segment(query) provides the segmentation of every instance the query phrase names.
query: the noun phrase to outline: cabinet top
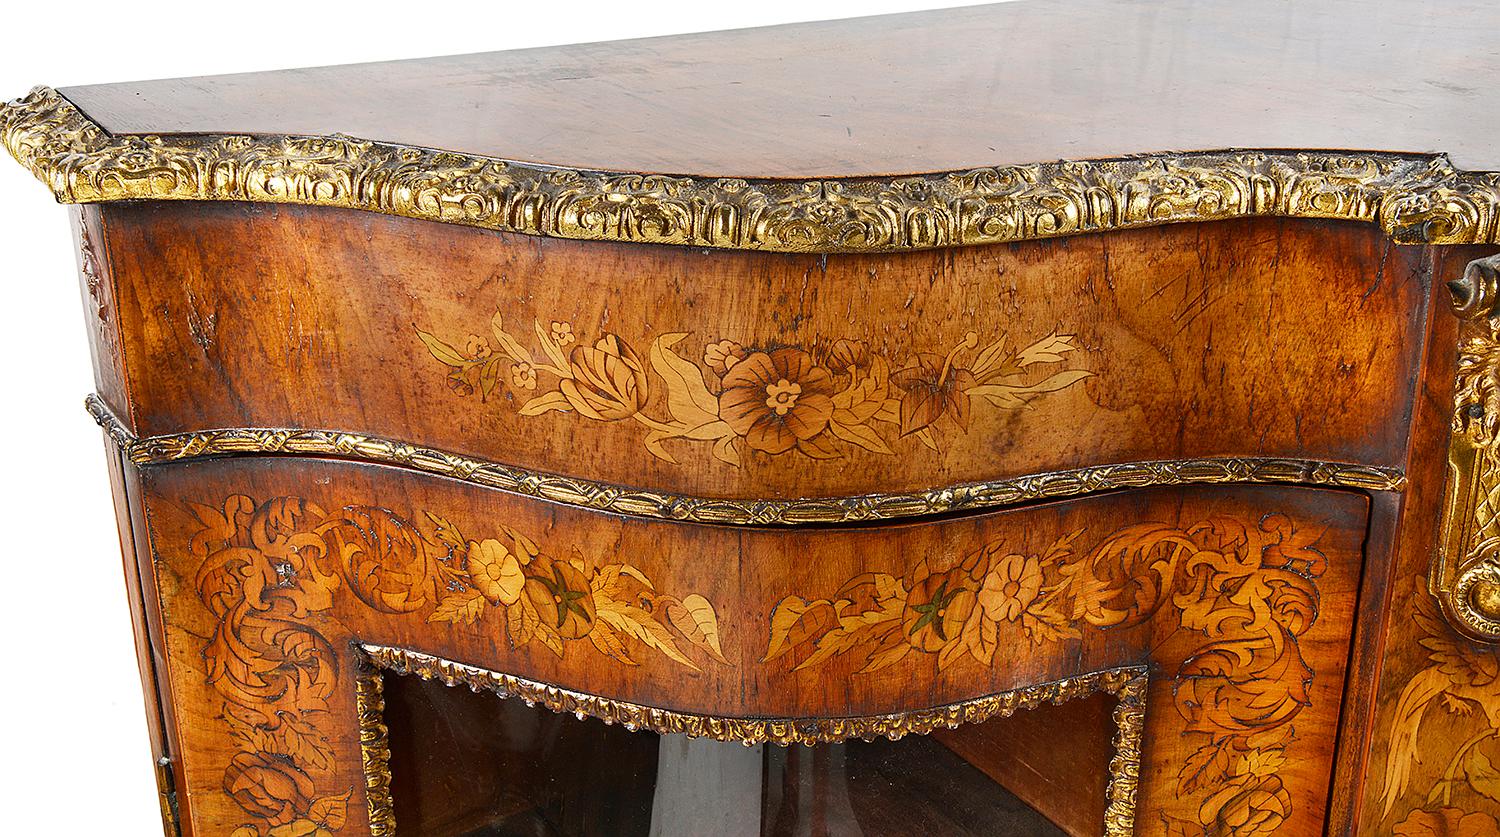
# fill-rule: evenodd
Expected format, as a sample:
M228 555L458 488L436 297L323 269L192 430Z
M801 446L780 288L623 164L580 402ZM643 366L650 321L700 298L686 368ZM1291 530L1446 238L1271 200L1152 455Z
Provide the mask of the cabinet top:
M720 178L748 179L753 196L708 196L740 213L721 222L742 225L753 207L825 199L828 185L774 181L878 180L925 175L929 190L896 197L900 214L921 201L953 202L1002 183L1056 181L1057 163L1129 159L1125 179L1138 177L1141 158L1244 179L1265 168L1265 158L1221 162L1224 150L1261 148L1299 171L1399 166L1421 156L1422 171L1355 174L1365 192L1337 198L1360 204L1440 168L1444 178L1500 170L1500 92L1489 82L1500 73L1500 8L1483 0L1339 0L1236 3L1208 0L1030 0L1014 3L713 33L370 64L91 86L36 93L0 114L7 145L66 201L133 197L205 197L320 202L528 232L771 249L887 249L1033 237L1130 224L1023 217L1000 237L959 229L964 222L924 214L913 231L815 229L798 242L771 242L753 227L728 236L701 230L659 237L660 224L713 223L713 219L659 219L646 212L633 217L653 230L592 235L535 222L476 221L473 207L392 208L370 205L374 198L318 200L328 184L276 183L312 196L168 190L151 181L118 195L109 182L91 185L38 168L39 150L60 145L58 124L94 134L85 145L144 146L147 154L184 147L243 165L244 148L205 151L213 138L263 146L295 137L324 138L320 157L384 154L383 170L398 164L443 176L502 160L509 181L596 172L674 175L688 192ZM1331 212L1257 207L1236 213L1379 219L1394 232L1412 219L1378 218L1386 209L1368 206ZM1418 217L1424 240L1489 240L1494 230L1455 236ZM1154 207L1151 222L1191 219L1178 208ZM991 183L952 183L981 166ZM1115 203L1132 199L1112 182L1103 192ZM1073 171L1112 177L1109 167L1081 165ZM1287 188L1288 175L1272 173L1272 183Z
M110 133L353 135L387 142L573 168L743 178L816 178L903 174L1164 152L1242 148L1447 153L1460 170L1500 170L1500 90L1491 83L1500 73L1500 6L1480 0L1337 0L1236 3L1196 0L1032 0L1025 2L681 36L344 66L69 88L61 92Z

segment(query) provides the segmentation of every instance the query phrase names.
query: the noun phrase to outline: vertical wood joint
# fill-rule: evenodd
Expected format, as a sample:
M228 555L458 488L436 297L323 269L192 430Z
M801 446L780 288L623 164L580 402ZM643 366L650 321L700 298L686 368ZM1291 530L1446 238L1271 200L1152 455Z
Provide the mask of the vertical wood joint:
M155 761L155 770L164 834L168 837L182 837L179 805L171 759L164 756Z

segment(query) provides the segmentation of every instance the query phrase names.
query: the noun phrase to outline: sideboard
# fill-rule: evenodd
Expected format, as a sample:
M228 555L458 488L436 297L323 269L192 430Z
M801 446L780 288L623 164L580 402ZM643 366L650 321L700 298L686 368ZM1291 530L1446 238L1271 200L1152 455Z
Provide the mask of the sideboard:
M363 65L35 91L0 108L0 140L72 212L96 381L86 406L105 433L166 833L207 836L700 834L1487 835L1500 833L1500 111L1500 11L1480 3L1022 2L766 29Z

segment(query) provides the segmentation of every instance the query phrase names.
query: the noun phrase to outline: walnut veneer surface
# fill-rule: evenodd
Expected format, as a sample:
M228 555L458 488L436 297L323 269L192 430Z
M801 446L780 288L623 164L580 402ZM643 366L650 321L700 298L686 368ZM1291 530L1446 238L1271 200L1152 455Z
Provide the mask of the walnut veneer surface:
M196 835L460 834L515 811L574 805L562 829L596 834L671 815L672 787L618 810L638 771L692 783L691 758L734 759L673 736L766 746L765 775L826 776L828 758L847 758L861 812L890 827L998 829L922 803L1003 784L988 806L1073 834L1488 834L1500 832L1500 476L1500 162L1494 150L1495 11L1477 4L1228 3L1026 2L739 32L336 68L37 91L0 108L0 141L73 210L98 392L87 406L105 429L167 832ZM515 699L629 732L534 721ZM559 736L523 759L507 723ZM585 783L566 759L621 747ZM507 696L489 708L408 677ZM750 803L768 834L791 802ZM843 743L909 735L918 748ZM941 764L949 785L900 764Z

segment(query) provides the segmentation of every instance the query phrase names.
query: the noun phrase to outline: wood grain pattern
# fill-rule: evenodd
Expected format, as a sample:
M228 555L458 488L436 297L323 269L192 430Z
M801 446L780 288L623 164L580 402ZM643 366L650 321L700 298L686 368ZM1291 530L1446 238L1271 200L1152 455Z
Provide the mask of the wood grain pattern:
M1421 340L1428 276L1418 251L1394 247L1362 227L1315 222L1250 221L887 256L801 257L552 241L327 210L260 206L143 204L106 206L106 244L120 287L136 434L145 435L232 426L309 427L375 433L546 472L705 497L817 497L946 487L965 482L1112 462L1222 455L1297 456L1384 466L1401 457L1416 361L1403 347ZM723 394L705 355L728 339L748 354L801 350L825 371L836 363L840 339L873 357L891 358L886 399L898 399L940 377L947 353L974 340L951 364L956 381L978 364L978 338L1010 334L1009 353L1052 335L1073 335L1066 361L1036 367L1089 372L1091 376L1007 410L956 392L937 413L932 447L886 423L890 456L821 433L838 460L757 450L738 432L718 438L738 444L739 467L713 458L714 444L675 438L658 442L672 463L645 448L652 430L634 419L603 422L573 414L517 415L532 396L521 364L496 364L488 380L470 382L433 356L417 329L463 351L501 353L490 321L498 310L504 329L527 338L526 353L542 357L533 323L567 325L576 338L570 353L612 340L633 347L630 407L655 420L673 420L662 364L650 364L650 346L665 335L691 332L669 350L701 376L700 395ZM899 388L901 366L910 368L912 390ZM1028 370L1022 384L1046 379Z
M730 530L600 516L395 471L341 463L285 461L205 462L146 472L148 505L169 633L170 675L180 708L196 719L176 731L185 739L188 793L209 831L243 818L275 826L327 814L330 806L357 824L360 789L352 691L338 685L351 676L350 638L419 650L546 682L681 711L772 717L840 716L921 708L1119 665L1149 661L1153 668L1140 804L1149 817L1207 826L1249 812L1264 822L1319 824L1349 633L1367 501L1355 494L1292 488L1228 488L1196 492L1146 491L928 524L852 530ZM1116 585L1132 616L1090 624L1088 612L1077 613L1080 628L1042 644L1002 641L986 664L966 656L947 665L926 650L931 624L903 637L918 652L885 670L861 673L865 662L836 654L816 670L764 657L785 592L835 586L855 572L887 573L914 591L933 586L908 576L916 559L961 563L974 547L1001 539L1020 553L1042 555L1058 538L1079 530L1100 548L1087 575L1101 592ZM502 520L519 530L547 532L539 554L576 554L586 565L627 556L662 590L697 590L716 607L724 660L716 663L699 647L686 667L639 634L621 637L631 661L586 643L558 651L520 640L516 622L483 614L473 622L446 619L442 597L463 592L443 568L460 560L438 529L415 538L393 534L409 509L443 509L451 526L474 531ZM1232 576L1205 575L1210 552L1142 545L1139 558L1113 557L1110 537L1135 537L1129 524L1190 528L1199 520L1215 521L1215 554ZM284 753L308 779L292 778L299 795L265 806L258 796L266 753ZM1256 600L1260 616L1246 622L1226 608ZM642 610L666 601L635 579ZM1286 525L1281 547L1254 545ZM376 510L388 517L378 528L359 523ZM290 490L303 501L270 502ZM592 591L592 608L599 614L601 590Z
M1107 694L1038 708L1012 716L954 730L939 730L931 736L1019 796L1068 834L1077 836L1097 834L1101 811L1105 809L1107 785L1098 766L1108 765L1111 756L1108 745L1114 724L1111 715L1113 700Z
M562 166L748 178L790 178L919 173L1000 164L1100 158L1173 150L1241 148L1356 149L1451 153L1467 169L1500 170L1492 144L1498 102L1483 81L1500 69L1484 34L1499 25L1494 8L1472 0L1444 3L1439 13L1418 1L1225 4L1182 0L1147 5L1116 0L1063 3L1028 2L718 33L339 67L71 88L63 92L113 133L339 134Z
M1391 567L1390 622L1381 639L1382 665L1377 678L1361 686L1376 695L1368 742L1357 740L1350 749L1368 753L1357 821L1374 834L1492 834L1500 825L1500 786L1482 767L1497 755L1487 721L1497 704L1484 671L1498 665L1495 649L1466 641L1443 621L1426 586L1443 496L1435 490L1408 494ZM1452 417L1457 321L1444 318L1431 346L1430 374L1423 381L1411 458L1414 478L1434 487L1443 484L1448 425ZM1435 253L1435 275L1457 278L1469 260L1491 254L1494 248L1455 248Z
M1087 0L1069 4L1023 3L762 30L385 64L40 91L0 109L5 145L75 209L81 282L134 623L166 821L197 837L331 837L390 833L393 784L420 827L465 829L508 804L479 773L488 798L453 806L464 771L393 776L386 725L416 718L379 692L399 672L512 697L421 716L409 735L511 712L516 700L667 734L812 745L765 764L823 778L848 738L912 735L969 779L997 778L1067 831L1185 835L1488 835L1500 832L1500 654L1453 632L1424 582L1441 513L1456 364L1467 371L1456 424L1493 422L1493 334L1464 352L1442 288L1471 259L1494 254L1499 205L1493 10L1478 3L1164 4ZM554 757L544 765L579 801L561 821L606 833L651 820L649 798L614 819L625 776L585 776ZM930 782L860 801L865 813L937 829L959 822ZM903 770L871 755L860 767L879 781ZM1023 721L1016 711L1072 700Z

